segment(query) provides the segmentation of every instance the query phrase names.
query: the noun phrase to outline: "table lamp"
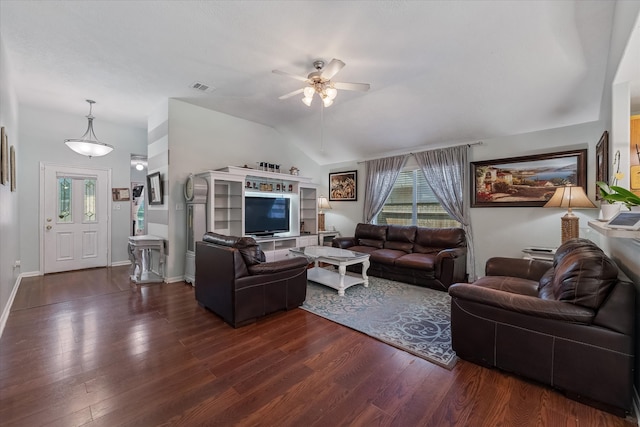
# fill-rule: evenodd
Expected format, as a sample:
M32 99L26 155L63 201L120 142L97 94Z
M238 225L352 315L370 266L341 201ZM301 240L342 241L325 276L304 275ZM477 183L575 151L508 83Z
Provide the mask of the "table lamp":
M326 197L325 197L321 195L318 199L318 210L319 208L318 217L318 231L325 231L325 215L323 211L323 210L327 209L331 209L331 207Z
M586 195L583 188L579 186L567 186L558 188L550 199L543 207L569 208L567 212L561 219L561 242L564 243L570 239L579 237L579 217L572 213L572 208L597 208Z

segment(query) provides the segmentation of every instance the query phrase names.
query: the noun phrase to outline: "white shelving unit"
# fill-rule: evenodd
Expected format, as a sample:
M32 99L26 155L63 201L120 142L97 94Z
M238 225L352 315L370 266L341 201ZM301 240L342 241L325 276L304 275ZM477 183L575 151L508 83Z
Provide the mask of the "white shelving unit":
M204 172L196 175L207 179L209 191L207 203L207 230L222 234L240 236L244 235L244 197L252 195L264 195L269 194L287 197L290 199L290 232L278 234L272 237L256 238L269 261L279 260L288 256L290 248L317 244L317 185L312 183L310 178L232 166ZM300 230L303 222L304 229Z
M604 222L596 220L590 220L588 223L590 227L597 231L601 234L607 237L626 238L636 239L640 239L640 231L636 231L619 229L611 228L606 226Z

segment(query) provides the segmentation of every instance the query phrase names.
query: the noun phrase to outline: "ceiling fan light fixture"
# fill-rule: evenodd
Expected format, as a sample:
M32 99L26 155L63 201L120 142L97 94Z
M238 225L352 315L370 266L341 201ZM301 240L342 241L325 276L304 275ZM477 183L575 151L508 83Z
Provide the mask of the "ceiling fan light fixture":
M328 97L324 97L326 98L323 98L323 103L325 108L331 106L333 104L333 100Z
M333 100L336 98L337 94L337 90L333 87L330 87L326 89L326 93L327 97L331 100Z
M303 92L305 97L308 98L312 98L315 92L315 91L314 87L310 86L307 87L303 89L305 90Z
M302 100L303 103L309 107L310 107L313 99L312 97L307 97L305 96Z
M89 114L86 116L88 120L88 127L82 137L74 139L65 139L64 143L71 149L77 153L83 155L90 157L88 158L103 156L111 152L114 147L108 144L100 142L95 135L93 128L93 121L94 117L92 114L92 105L96 102L92 100L85 100L90 106Z

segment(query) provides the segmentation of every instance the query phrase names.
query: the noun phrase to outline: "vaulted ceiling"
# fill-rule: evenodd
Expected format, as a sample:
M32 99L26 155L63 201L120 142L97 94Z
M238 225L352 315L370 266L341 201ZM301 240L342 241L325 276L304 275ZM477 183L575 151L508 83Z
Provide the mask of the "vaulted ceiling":
M0 1L0 29L20 103L82 115L87 114L86 98L95 99L96 129L101 119L145 127L149 111L168 98L176 98L227 114L271 126L321 164L363 159L390 153L527 132L599 120L615 2L609 1L194 1ZM301 102L302 94L282 101L277 97L302 87L302 82L271 73L276 69L303 76L313 71L313 60L339 58L347 64L333 80L370 83L372 89L367 93L340 91L333 105L323 110L317 101L309 108ZM216 89L202 94L189 86L198 81Z

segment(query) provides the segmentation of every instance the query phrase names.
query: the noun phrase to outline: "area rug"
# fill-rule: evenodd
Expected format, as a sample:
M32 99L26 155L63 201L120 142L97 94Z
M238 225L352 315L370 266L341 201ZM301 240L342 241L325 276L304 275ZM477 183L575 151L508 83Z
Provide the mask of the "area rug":
M345 291L345 296L340 297L336 290L309 281L306 300L301 308L320 316L358 331L448 369L452 369L458 360L451 346L450 319L450 298L448 293L374 277L369 277L369 288L359 285L352 286Z

